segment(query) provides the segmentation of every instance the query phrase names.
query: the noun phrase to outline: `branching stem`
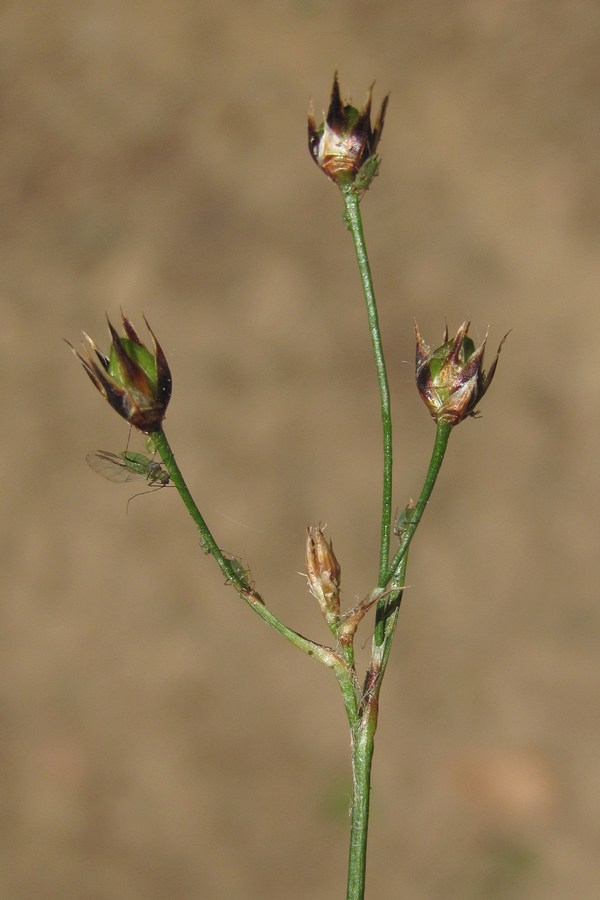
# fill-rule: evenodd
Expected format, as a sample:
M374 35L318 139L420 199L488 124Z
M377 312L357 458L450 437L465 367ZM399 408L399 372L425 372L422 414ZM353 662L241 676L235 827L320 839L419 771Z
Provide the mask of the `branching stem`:
M160 456L164 466L199 531L202 549L213 556L226 578L236 589L242 598L259 616L290 642L308 655L312 656L329 667L334 669L339 681L344 684L353 682L353 675L346 661L332 649L308 639L286 626L269 610L260 596L221 550L200 511L187 486L164 431L161 430L152 434L150 441Z
M390 394L376 303L362 226L358 194L351 184L341 188L345 206L345 218L352 236L365 299L379 389L383 436L383 487L378 588L384 590L391 582L391 591L385 591L377 603L376 620L371 660L367 671L363 690L359 700L358 715L349 714L352 739L353 798L352 803L347 892L347 900L363 900L365 888L371 770L378 716L380 689L392 646L404 584L409 546L430 497L442 463L451 429L447 423L438 423L432 456L419 499L414 509L408 510L400 539L400 545L390 564L390 546L392 522L392 498L393 456Z

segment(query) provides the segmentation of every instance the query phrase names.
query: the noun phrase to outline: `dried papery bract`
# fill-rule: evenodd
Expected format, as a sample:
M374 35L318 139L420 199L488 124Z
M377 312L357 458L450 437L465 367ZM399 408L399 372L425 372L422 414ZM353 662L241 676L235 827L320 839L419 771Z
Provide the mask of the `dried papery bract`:
M122 314L124 335L120 335L108 320L111 339L109 355L105 354L84 331L84 337L88 347L88 353L85 357L69 344L94 385L111 406L134 427L146 434L153 434L161 429L171 395L172 387L171 373L164 353L146 319L144 320L152 339L152 350L148 349L139 337L132 323Z
M501 342L492 365L487 373L483 369L483 360L487 337L477 349L468 334L469 322L464 322L458 330L455 337L449 340L446 327L443 344L433 352L423 341L417 324L415 326L416 342L416 384L422 398L436 422L445 422L452 426L457 425L467 417L476 415L476 406L487 391L494 376L500 351L506 337Z
M328 177L341 187L354 183L360 191L366 190L375 174L378 166L376 151L382 132L389 94L384 98L374 128L371 124L372 86L369 90L364 107L360 111L348 103L342 102L337 74L335 73L329 107L324 121L317 128L311 104L308 117L308 138L309 150L314 161Z
M340 592L341 568L333 550L332 543L325 538L324 527L319 525L307 527L306 550L307 580L310 591L319 603L323 615L329 627L335 630L339 624L340 612Z

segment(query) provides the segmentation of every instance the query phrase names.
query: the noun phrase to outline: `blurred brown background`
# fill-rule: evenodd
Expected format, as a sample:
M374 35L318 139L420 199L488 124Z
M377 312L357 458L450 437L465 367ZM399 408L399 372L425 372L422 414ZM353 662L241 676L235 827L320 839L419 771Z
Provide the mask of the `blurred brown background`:
M597 856L600 834L598 530L598 445L600 5L593 0L410 2L99 2L3 3L0 9L2 136L0 143L3 456L0 796L0 897L10 900L190 900L201 898L325 900L344 896L348 816L348 735L333 675L288 646L245 608L200 550L194 527L171 489L125 503L134 490L103 482L83 462L89 449L123 450L128 428L100 399L61 341L87 331L105 344L105 314L148 315L169 357L175 383L166 428L192 488L223 547L248 562L260 591L285 622L322 641L327 633L302 579L304 526L326 521L340 559L347 604L371 588L376 575L380 478L380 422L363 302L338 194L312 163L306 150L305 115L310 94L321 113L337 66L344 94L360 104L374 78L376 104L391 91L379 176L363 205L394 399L397 505L418 493L435 429L413 386L413 319L431 344L469 317L475 339L491 328L490 349L512 328L480 420L469 420L454 434L442 476L412 553L405 604L383 695L375 762L368 896L374 900L557 900L600 897Z

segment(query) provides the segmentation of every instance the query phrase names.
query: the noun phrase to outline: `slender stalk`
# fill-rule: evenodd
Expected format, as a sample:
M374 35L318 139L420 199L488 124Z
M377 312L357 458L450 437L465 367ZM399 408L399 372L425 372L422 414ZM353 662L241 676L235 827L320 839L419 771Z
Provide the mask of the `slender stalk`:
M431 457L421 493L414 509L410 513L401 535L399 547L393 558L386 575L386 584L392 579L399 568L401 562L408 550L411 541L422 517L436 482L445 454L453 426L444 421L438 421L436 428L436 434Z
M342 648L341 653L309 640L286 626L266 607L259 594L248 585L223 554L191 495L165 434L162 430L152 435L151 442L154 448L159 454L168 473L198 529L203 549L214 557L223 572L254 611L289 641L303 651L333 669L340 687L353 739L353 761L354 783L353 822L351 842L349 876L357 886L348 896L357 900L363 896L366 855L371 763L376 722L371 707L369 717L361 716L358 698L359 692L353 665L353 647Z
M358 698L358 687L355 676L352 670L338 667L335 672L341 691L346 712L352 733L359 721L360 712Z
M351 815L351 829L349 853L347 891L347 900L363 900L365 888L368 829L370 802L370 780L378 711L378 690L367 696L360 720L352 731L352 750L353 796Z
M384 638L382 644L378 646L374 638L373 645L372 664L378 670L377 681L378 688L380 688L387 665L398 619L405 583L406 571L408 560L408 549L404 555L392 582L394 589L392 595L386 598L386 604L382 611L382 617L384 625Z
M383 435L383 484L380 551L379 586L384 586L388 569L392 514L392 472L393 462L392 429L390 396L376 303L371 274L363 231L358 195L351 184L342 188L348 226L352 234L365 300L379 387Z
M351 707L349 684L353 685L353 673L345 660L337 653L330 648L312 641L299 634L286 626L266 607L262 598L251 586L222 552L194 500L189 490L164 432L161 430L151 435L151 442L154 448L159 454L172 482L177 489L200 534L201 545L204 551L212 555L229 582L233 584L240 595L253 610L292 644L329 667L334 669L339 682L345 689L344 698L347 708Z
M160 456L173 484L178 491L200 534L201 547L205 553L213 555L225 576L240 588L244 587L241 577L233 569L230 562L222 553L208 526L200 512L189 490L167 439L163 429L151 435L151 442L155 450Z
M448 423L441 421L437 423L435 440L430 461L421 492L415 507L407 512L406 520L401 534L399 547L386 573L383 583L384 587L391 581L404 586L405 561L410 544L424 512L436 482L443 461L452 427ZM374 638L375 645L380 646L384 641L384 636L388 643L393 635L386 632L386 621L389 611L389 598L385 597L379 601L376 612L376 622Z
M349 854L347 900L363 900L365 888L370 796L370 780L379 705L379 695L390 652L398 617L408 556L406 554L400 566L400 570L394 581L394 587L398 589L386 601L385 640L379 646L373 641L373 652L365 680L360 719L352 730L353 799L351 814L351 830Z
M364 900L370 795L370 780L378 713L379 695L397 623L405 577L408 549L432 492L443 460L451 429L447 423L438 422L432 455L420 496L414 510L408 511L399 547L391 563L389 562L392 518L392 477L393 457L390 395L376 303L362 226L358 195L350 185L342 188L348 225L352 234L366 305L379 388L383 434L383 486L379 577L378 586L383 589L392 581L393 592L378 601L372 654L366 677L358 718L353 723L353 711L344 697L351 728L352 744L353 794L349 855L347 900Z
M365 887L370 793L370 780L378 711L379 693L383 673L381 655L370 665L360 710L360 716L353 724L351 716L353 789L348 871L347 900L363 900ZM342 189L346 213L346 220L352 235L365 299L379 389L383 438L383 477L378 586L383 587L389 580L388 574L392 516L393 447L390 394L375 296L362 224L358 195L350 185Z

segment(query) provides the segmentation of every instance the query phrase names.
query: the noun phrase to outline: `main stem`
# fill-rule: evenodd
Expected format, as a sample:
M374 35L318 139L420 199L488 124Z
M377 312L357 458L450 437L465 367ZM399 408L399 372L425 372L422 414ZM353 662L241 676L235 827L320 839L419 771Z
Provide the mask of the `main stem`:
M366 305L379 388L383 434L383 483L380 548L379 586L384 586L388 569L392 514L392 472L393 462L392 429L390 396L377 309L368 257L363 232L359 202L359 198L351 184L342 188L348 226L352 234Z
M352 757L353 795L351 815L352 819L350 840L347 891L347 900L363 900L365 888L369 813L370 803L370 779L374 746L374 738L377 725L378 699L378 689L366 701L359 720L352 730Z
M365 891L368 829L371 787L370 783L375 734L377 726L380 689L390 653L391 643L397 622L404 583L407 557L406 554L395 579L393 599L388 597L388 615L385 622L385 639L379 646L373 641L373 652L366 676L358 718L352 727L352 751L353 801L351 813L351 829L348 872L347 900L363 900Z
M380 396L383 438L383 481L378 586L385 586L388 576L392 517L392 479L393 457L390 395L376 302L362 225L358 193L349 185L342 188L346 214L346 221L352 236L365 299ZM370 792L370 779L377 721L379 690L383 671L379 665L376 671L371 667L360 706L355 717L351 718L353 791L347 889L347 900L363 900L365 888Z
M391 563L389 559L392 521L392 477L393 457L390 395L375 297L362 226L358 195L351 185L342 188L348 226L351 231L365 299L379 388L383 433L383 486L379 572L378 587L383 588L392 582L392 595L383 597L378 603L372 655L360 704L354 715L347 702L352 736L353 799L348 871L347 900L363 900L365 889L371 771L378 714L379 694L398 618L398 612L405 576L408 548L431 495L442 463L451 429L447 423L438 423L432 456L419 499L414 509L407 512L399 547Z

